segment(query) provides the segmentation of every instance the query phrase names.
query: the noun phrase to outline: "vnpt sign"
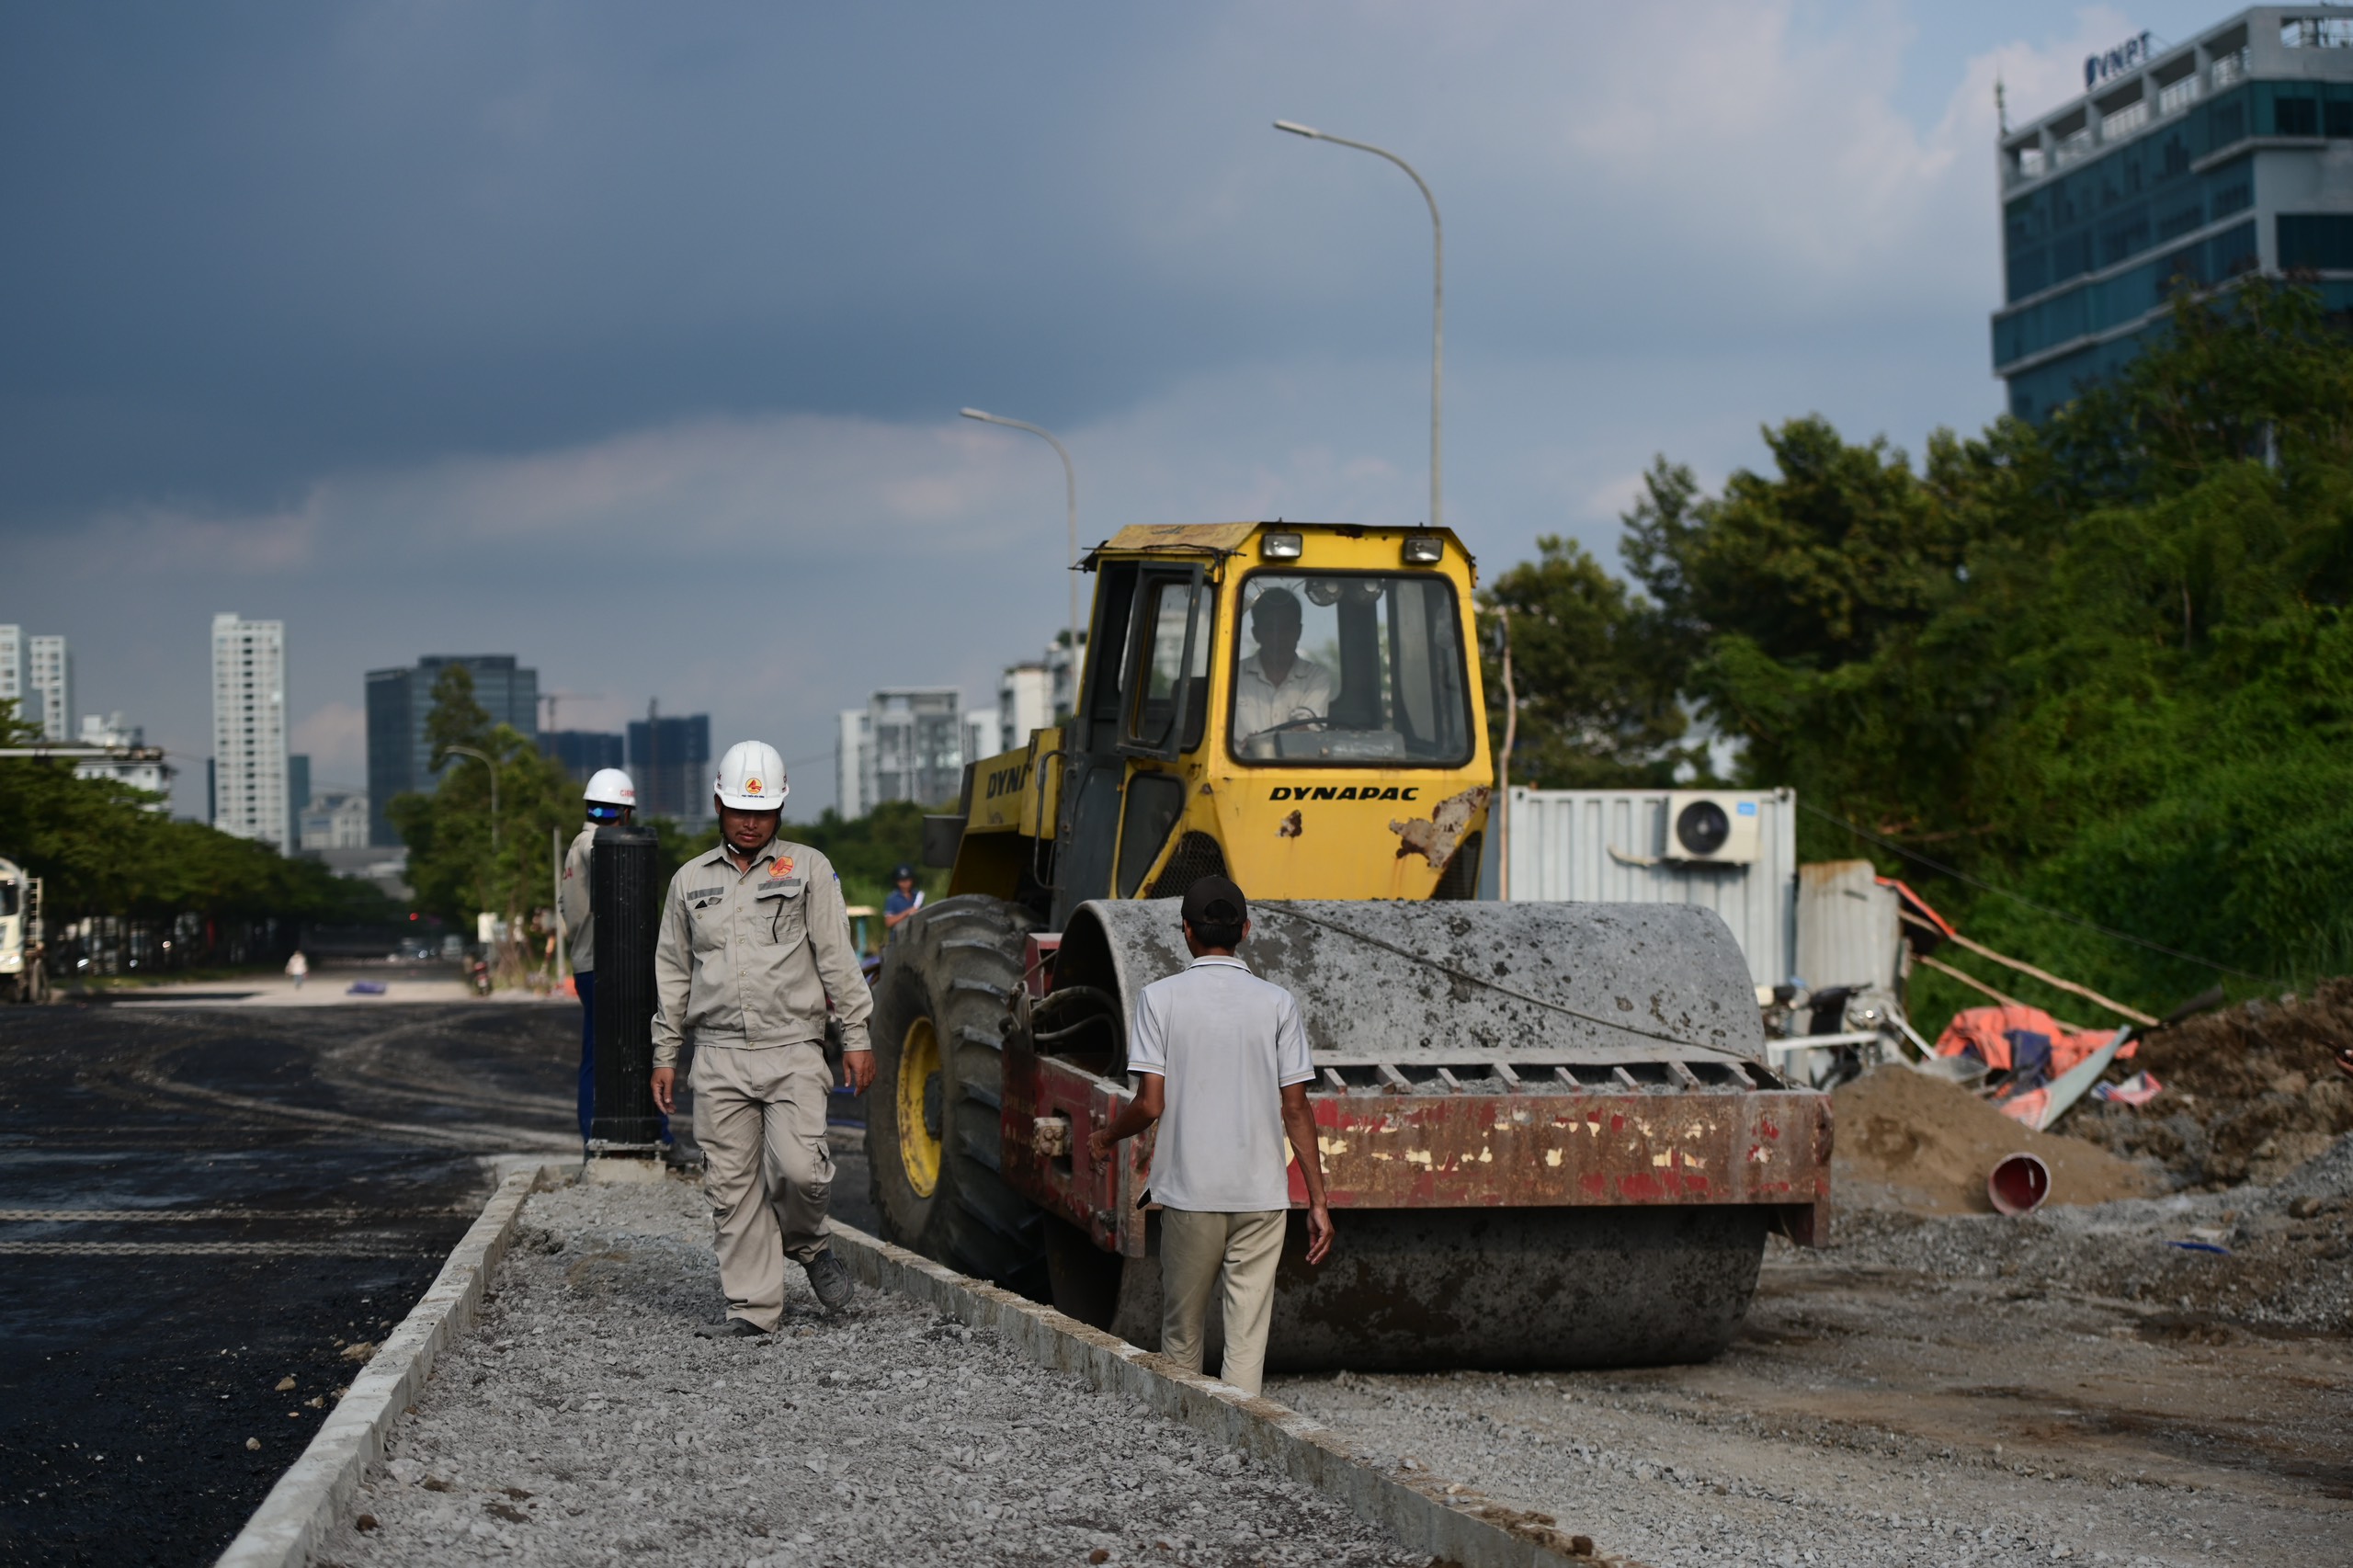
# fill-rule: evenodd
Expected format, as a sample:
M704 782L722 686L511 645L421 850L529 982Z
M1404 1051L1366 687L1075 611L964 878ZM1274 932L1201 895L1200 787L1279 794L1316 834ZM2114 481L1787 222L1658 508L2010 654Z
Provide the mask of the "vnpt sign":
M2086 90L2089 91L2103 82L2146 63L2152 53L2152 34L2146 30L2103 53L2086 56L2084 63Z

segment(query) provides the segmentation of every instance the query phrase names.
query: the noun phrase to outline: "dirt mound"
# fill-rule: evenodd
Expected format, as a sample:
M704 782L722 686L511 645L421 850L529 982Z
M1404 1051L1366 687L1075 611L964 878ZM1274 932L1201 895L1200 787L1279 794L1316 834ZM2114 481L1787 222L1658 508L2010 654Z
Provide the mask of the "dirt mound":
M2011 1152L2033 1153L2052 1172L2051 1204L2087 1204L2145 1195L2154 1185L2145 1171L2082 1139L2030 1131L1963 1089L1904 1067L1888 1067L1838 1088L1834 1095L1834 1199L1843 1206L1897 1207L1928 1214L1991 1212L1984 1182L1994 1165Z
M2141 1110L2087 1101L2068 1116L2066 1131L2127 1157L2150 1157L2164 1163L2179 1187L2220 1188L2248 1182L2269 1185L2328 1148L2333 1140L2353 1129L2353 1083L2332 1066L2333 1051L2353 1044L2353 978L2323 981L2313 997L2250 1002L2157 1032L2143 1042L2138 1059L2110 1071L2111 1079L2145 1067L2165 1085L2165 1093Z

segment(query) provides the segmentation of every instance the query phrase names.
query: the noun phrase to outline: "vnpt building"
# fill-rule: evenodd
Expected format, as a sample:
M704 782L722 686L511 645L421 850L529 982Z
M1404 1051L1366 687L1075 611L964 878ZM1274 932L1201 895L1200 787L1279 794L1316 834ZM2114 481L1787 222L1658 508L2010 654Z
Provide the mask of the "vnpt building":
M685 825L699 827L712 821L713 770L708 714L669 717L654 716L627 724L628 769L635 788L639 814L668 817Z
M426 726L431 710L433 687L445 667L460 665L472 674L475 699L495 723L507 725L536 744L539 732L537 671L521 667L513 655L424 656L415 666L371 671L367 673L368 791L371 844L394 846L402 842L386 815L385 807L396 794L431 790L437 783Z
M2256 270L2314 281L2333 312L2353 307L2353 6L2253 7L2191 41L2155 49L2145 33L2085 62L2086 94L2025 129L2005 131L2000 142L2006 303L1992 316L1994 369L2006 381L2011 413L2036 421L2136 356L2151 330L2161 330L2174 290L2209 288Z

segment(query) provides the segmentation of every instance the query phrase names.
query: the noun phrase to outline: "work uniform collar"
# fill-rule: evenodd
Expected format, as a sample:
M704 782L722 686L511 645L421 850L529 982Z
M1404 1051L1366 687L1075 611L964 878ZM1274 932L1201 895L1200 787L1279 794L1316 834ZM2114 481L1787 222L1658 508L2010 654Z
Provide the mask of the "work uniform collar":
M766 864L788 858L780 832L750 858L745 875ZM723 840L702 858L701 863L721 866L732 872L736 869L729 846Z
M1233 967L1249 972L1247 965L1234 956L1212 954L1193 958L1188 966L1188 970L1206 966Z

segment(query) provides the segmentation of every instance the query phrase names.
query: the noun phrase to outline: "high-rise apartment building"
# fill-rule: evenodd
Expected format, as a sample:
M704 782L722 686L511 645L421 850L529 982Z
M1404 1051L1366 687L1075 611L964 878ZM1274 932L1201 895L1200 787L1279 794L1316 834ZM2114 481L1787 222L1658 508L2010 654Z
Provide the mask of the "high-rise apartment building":
M17 717L21 722L31 722L25 709L25 638L21 626L0 623L0 700L17 703Z
M74 734L72 660L66 639L61 635L44 635L29 638L27 679L28 698L24 717L39 725L43 739L59 742L70 741Z
M837 743L836 778L843 816L865 815L884 801L904 800L929 806L955 800L961 791L966 744L961 694L953 687L885 689L872 693L867 709L842 710Z
M1992 317L1993 358L2015 415L2035 421L2133 358L2164 321L2175 290L2211 288L2256 270L2312 282L2333 312L2353 309L2353 6L2254 6L2189 41L2157 48L2145 32L2085 62L2085 94L2024 128L2003 130L1998 147L2004 221L2005 303Z
M385 813L386 804L397 794L432 790L438 781L426 733L434 687L445 667L462 665L472 678L474 698L494 724L506 724L537 744L539 695L537 670L520 666L514 655L429 655L412 666L369 671L367 675L367 739L371 844L389 846L402 842Z
M234 835L267 842L282 852L291 849L293 812L288 800L284 623L246 620L233 613L221 613L212 622L214 826Z
M711 820L713 767L708 714L665 717L650 713L647 720L627 724L627 766L636 790L639 814L665 816L697 827Z

